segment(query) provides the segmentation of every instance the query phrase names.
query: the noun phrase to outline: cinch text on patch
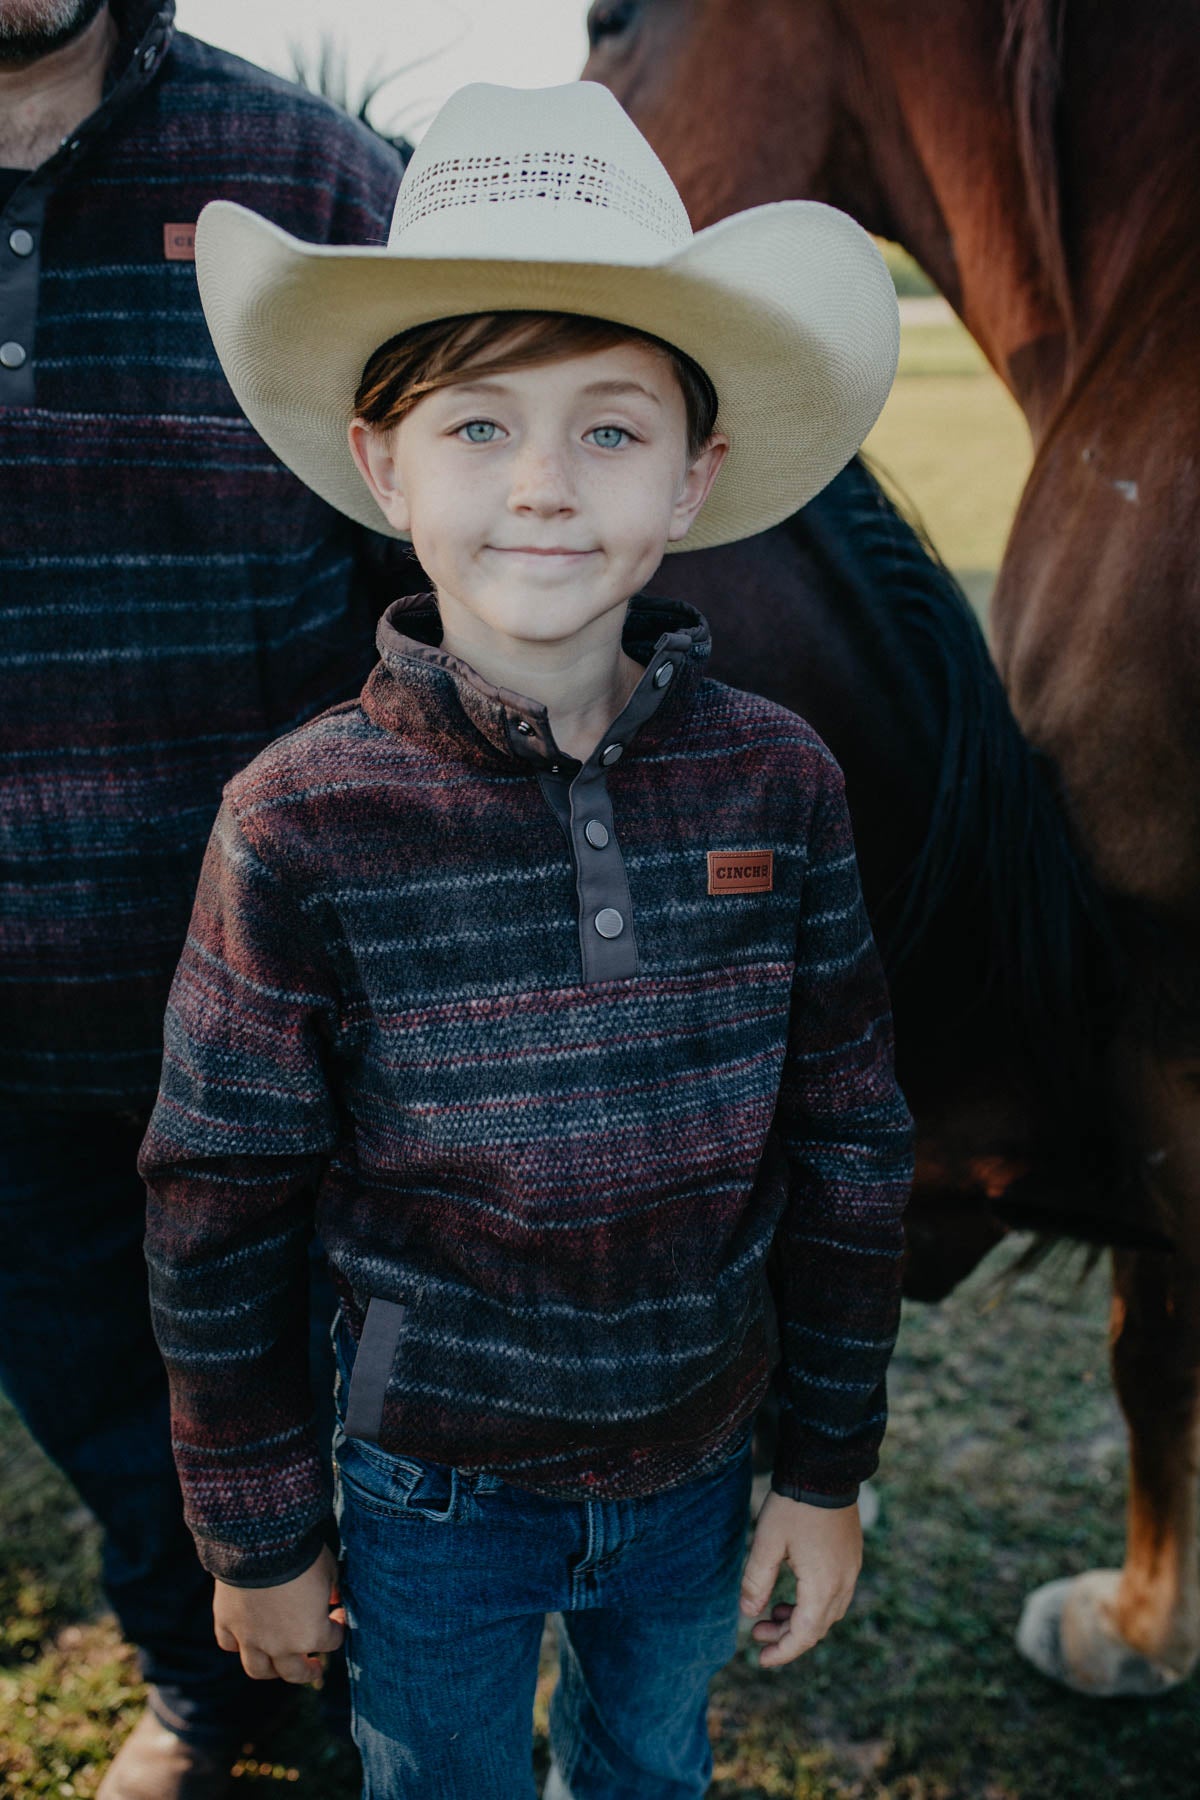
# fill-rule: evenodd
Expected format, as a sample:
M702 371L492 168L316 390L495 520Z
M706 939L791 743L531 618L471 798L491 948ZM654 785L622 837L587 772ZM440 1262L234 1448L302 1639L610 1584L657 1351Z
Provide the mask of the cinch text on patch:
M742 852L707 851L708 894L767 891L773 888L773 851L767 850Z

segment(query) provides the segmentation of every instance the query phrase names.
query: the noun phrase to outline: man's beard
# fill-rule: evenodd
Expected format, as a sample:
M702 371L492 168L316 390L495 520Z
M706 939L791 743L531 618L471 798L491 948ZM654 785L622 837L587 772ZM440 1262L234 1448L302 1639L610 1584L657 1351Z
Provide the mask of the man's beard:
M87 29L104 7L108 0L0 0L0 65L22 65L34 62L67 44Z

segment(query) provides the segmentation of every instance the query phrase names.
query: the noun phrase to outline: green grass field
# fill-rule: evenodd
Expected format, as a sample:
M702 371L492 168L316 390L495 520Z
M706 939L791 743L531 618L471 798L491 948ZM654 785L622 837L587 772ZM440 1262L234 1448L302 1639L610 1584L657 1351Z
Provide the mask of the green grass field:
M1011 1638L1025 1592L1047 1579L1121 1561L1126 1434L1106 1376L1107 1291L1103 1266L1080 1288L1066 1266L1019 1276L1005 1295L997 1283L1020 1246L1014 1238L938 1308L907 1304L889 1379L891 1421L874 1490L880 1504L853 1606L822 1644L783 1672L763 1673L746 1647L715 1683L712 1716L719 1800L1196 1800L1200 1762L1200 1680L1155 1701L1089 1701L1053 1686L1019 1659ZM99 1608L94 1531L72 1495L29 1443L11 1414L0 1410L0 1793L8 1799L93 1796L108 1757L135 1716L140 1693L130 1655ZM236 1790L250 1796L283 1783L302 1800L353 1800L357 1792L350 1756L322 1738L308 1694L301 1721L240 1764ZM545 1769L545 1712L552 1676L547 1663L535 1713L535 1763Z

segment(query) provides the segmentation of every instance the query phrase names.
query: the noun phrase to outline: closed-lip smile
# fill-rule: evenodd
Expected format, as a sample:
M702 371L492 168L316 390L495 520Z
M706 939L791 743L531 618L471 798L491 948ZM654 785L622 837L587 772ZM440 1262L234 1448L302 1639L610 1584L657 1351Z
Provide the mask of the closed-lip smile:
M490 546L502 553L548 556L571 556L591 554L593 551L559 546L544 547L526 546Z

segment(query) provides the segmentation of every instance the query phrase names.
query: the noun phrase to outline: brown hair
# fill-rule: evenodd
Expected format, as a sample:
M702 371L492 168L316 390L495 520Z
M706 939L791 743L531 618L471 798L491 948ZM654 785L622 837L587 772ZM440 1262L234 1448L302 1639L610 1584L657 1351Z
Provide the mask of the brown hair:
M481 377L610 348L629 341L645 344L668 358L678 378L686 409L688 457L694 459L711 438L717 415L717 396L706 373L684 353L656 337L618 323L582 315L535 311L515 311L469 314L435 320L385 341L367 361L355 397L355 416L381 432L394 427L428 394L457 382L467 369Z

